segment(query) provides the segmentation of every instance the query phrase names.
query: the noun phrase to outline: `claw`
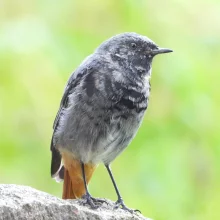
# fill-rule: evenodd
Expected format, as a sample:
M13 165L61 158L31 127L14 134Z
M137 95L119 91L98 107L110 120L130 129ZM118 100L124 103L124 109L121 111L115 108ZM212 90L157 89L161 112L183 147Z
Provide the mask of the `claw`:
M90 194L85 194L82 198L86 200L83 202L83 205L87 205L88 204L92 209L96 209L100 206L95 205L93 199Z
M121 206L122 209L129 212L133 214L134 212L138 212L141 213L140 210L136 209L135 210L131 209L130 209L125 205L123 200L120 198L116 201L114 209L117 209Z
M134 212L139 212L141 215L141 211L137 209L135 209Z
M107 201L105 199L101 199L92 197L91 198L94 203L102 203L100 204L105 203L107 204Z
M92 197L89 193L87 193L81 198L85 200L84 202L83 200L83 205L89 205L92 209L96 209L100 207L100 204L105 203L107 203L106 200Z

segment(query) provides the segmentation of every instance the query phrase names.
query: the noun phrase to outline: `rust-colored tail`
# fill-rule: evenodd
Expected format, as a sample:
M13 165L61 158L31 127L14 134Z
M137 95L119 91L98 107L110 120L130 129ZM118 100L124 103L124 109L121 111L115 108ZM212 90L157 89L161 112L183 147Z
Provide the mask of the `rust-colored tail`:
M86 191L85 190L84 181L83 181L81 165L80 161L76 159L67 153L62 153L62 157L64 164L65 169L64 174L63 193L62 199L73 199L80 198L84 195ZM94 171L96 167L96 165L92 164L85 164L84 167L87 185L91 178Z
M76 197L73 192L72 188L72 184L69 174L68 170L65 169L64 172L64 178L63 189L63 193L62 198L65 199L75 199Z

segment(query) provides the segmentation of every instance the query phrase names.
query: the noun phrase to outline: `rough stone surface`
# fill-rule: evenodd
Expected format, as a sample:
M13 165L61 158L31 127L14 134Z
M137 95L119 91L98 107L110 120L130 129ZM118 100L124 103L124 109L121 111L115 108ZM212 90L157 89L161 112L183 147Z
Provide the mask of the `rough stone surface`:
M130 220L150 220L149 218L145 218L140 214L132 214L121 209L113 210L114 204L112 201L106 200L106 203L104 203L96 210L92 210L82 204L82 200L64 200L60 199L48 194L37 190L27 186L23 186L2 184L0 187L0 220L66 220Z

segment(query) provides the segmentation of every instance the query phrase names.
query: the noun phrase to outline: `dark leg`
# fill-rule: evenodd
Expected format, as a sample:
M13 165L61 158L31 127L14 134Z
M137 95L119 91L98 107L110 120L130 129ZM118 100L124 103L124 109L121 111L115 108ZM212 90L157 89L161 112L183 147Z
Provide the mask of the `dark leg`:
M87 185L86 181L85 174L84 164L82 163L81 162L82 173L84 184L86 192L86 193L83 197L86 201L85 203L90 205L92 209L94 209L98 208L94 203L90 194L88 191Z
M116 193L118 197L118 200L116 201L116 205L115 207L116 209L120 207L121 205L122 209L123 209L128 211L132 213L135 211L141 212L138 210L133 210L126 207L122 198L120 194L117 186L111 171L109 164L107 165L105 165L109 174L115 189Z
M86 181L85 172L84 165L81 161L82 174L85 188L86 192L86 194L82 197L86 200L85 204L89 204L92 209L96 209L99 207L93 203L96 202L102 203L107 201L105 201L105 200L93 198L90 194L88 190L87 184Z

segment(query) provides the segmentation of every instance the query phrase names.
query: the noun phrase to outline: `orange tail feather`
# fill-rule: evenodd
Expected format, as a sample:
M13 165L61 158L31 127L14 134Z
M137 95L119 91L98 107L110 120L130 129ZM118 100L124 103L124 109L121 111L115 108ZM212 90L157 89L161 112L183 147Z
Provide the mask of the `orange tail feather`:
M62 197L64 199L76 199L76 197L74 193L73 192L72 187L72 183L70 178L69 173L67 169L65 169L64 174L63 192Z
M64 176L63 190L63 194L62 198L65 199L73 199L80 198L86 193L83 179L82 174L81 164L79 160L76 159L69 154L65 152L66 153L62 153L62 157L64 164L65 169ZM94 171L96 167L96 165L92 164L85 164L84 167L87 185L91 178Z

